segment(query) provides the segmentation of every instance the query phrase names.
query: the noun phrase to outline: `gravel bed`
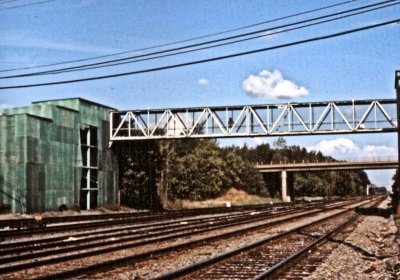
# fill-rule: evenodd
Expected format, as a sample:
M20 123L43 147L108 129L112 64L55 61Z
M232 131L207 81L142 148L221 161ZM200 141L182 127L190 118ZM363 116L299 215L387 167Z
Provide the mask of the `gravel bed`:
M387 217L382 216L387 206L389 201L385 200L378 208L383 211L378 211L374 214L365 215L362 222L358 224L356 228L346 239L343 243L339 245L314 273L305 279L309 280L332 279L372 279L376 280L391 279L400 279L399 245L398 232L393 216Z
M166 242L154 243L138 247L131 248L93 256L86 257L85 259L77 259L68 261L68 264L64 263L43 266L7 274L1 275L1 279L33 279L39 276L47 275L53 273L64 271L101 262L107 260L112 260L134 255L149 251L166 247L181 243L187 241L196 240L222 233L245 228L256 225L262 224L271 221L283 219L285 217L278 217L276 218L272 218L258 222L231 227L224 229L214 230L214 231L201 234L194 234L190 237L184 237ZM256 211L253 215L257 215Z
M175 253L162 256L155 257L149 260L142 261L110 270L90 275L86 275L75 279L149 279L191 264L232 250L238 247L263 239L276 233L288 230L299 226L340 211L342 210L334 210L327 213L317 214L314 216L302 219L269 229L255 231L241 236L228 238L222 241L216 241L193 248L176 251Z
M106 229L110 230L117 229L121 229L121 231L132 226L132 224L126 224L122 223L122 224L113 225L105 227L97 227L93 229L89 228L90 229L68 229L64 231L55 232L51 232L33 233L33 234L21 237L19 236L11 236L4 239L0 240L0 244L5 243L28 241L56 237L65 237L65 241L77 234L83 234L87 232L89 236L97 231L101 231ZM190 217L163 218L149 222L135 222L134 225L137 226L149 226L158 224L161 222L175 222L177 223L183 221L187 222L188 221L197 220L201 218L211 218L228 217L232 214L228 213L221 214L208 214ZM81 221L79 222L74 222L74 224L96 222L100 221ZM62 223L52 224L53 225L62 225ZM105 223L108 221L104 219ZM70 222L65 224L71 224ZM51 226L47 227L51 229Z
M316 214L315 216L304 219L300 219L295 222L269 230L262 230L245 235L239 238L232 238L226 239L222 242L218 241L201 246L197 246L191 250L181 250L163 257L155 257L147 261L136 262L133 264L105 272L90 276L90 279L122 279L126 277L130 279L146 279L173 270L191 263L199 261L214 255L228 251L234 248L266 237L274 233L282 231L314 220L321 216ZM184 241L197 240L208 236L212 236L217 233L226 232L243 228L249 227L249 225L243 225L215 231L214 232L176 239L168 242L164 242L138 247L125 249L110 253L96 255L80 259L72 260L67 263L63 263L39 267L2 275L1 279L31 279L53 273L98 263L107 260L117 259L138 254L147 251L182 243ZM251 224L253 226L257 224L265 223L265 221ZM87 275L80 279L89 279ZM341 210L333 210L334 213ZM321 215L328 215L326 212ZM268 219L269 222L275 219Z

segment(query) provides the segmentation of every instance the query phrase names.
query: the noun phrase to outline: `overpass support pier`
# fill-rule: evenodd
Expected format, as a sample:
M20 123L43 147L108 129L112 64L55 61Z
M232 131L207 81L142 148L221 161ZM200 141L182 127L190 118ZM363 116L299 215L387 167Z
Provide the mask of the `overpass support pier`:
M294 191L293 184L294 180L293 176L293 172L291 172L285 169L284 169L280 171L281 173L281 198L283 202L290 202L294 197Z
M281 173L281 193L282 201L285 202L287 201L287 172L286 170L282 170Z

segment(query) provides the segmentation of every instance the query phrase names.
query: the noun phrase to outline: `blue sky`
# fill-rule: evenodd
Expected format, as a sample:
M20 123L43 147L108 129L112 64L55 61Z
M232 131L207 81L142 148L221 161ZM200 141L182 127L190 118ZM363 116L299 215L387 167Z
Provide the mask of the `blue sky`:
M394 98L394 71L400 69L400 23L328 40L204 64L138 75L73 84L22 89L0 90L0 107L11 107L26 106L33 101L61 98L80 97L121 109L151 108L274 103L385 98ZM57 0L41 4L11 9L7 8L41 1L35 0L19 0L0 4L0 70L27 67L128 51L181 40L231 29L336 3L341 1L296 0L276 1L204 0L196 1L172 0L168 1L154 0L139 1L117 0ZM0 86L51 81L137 70L201 59L280 44L347 30L394 19L400 18L400 5L319 26L257 39L252 41L185 55L109 68L47 77L0 80ZM341 158L371 155L397 155L396 134L374 134L367 137L354 135L333 136L291 137L286 139L289 144L318 148L324 152ZM281 81L286 81L295 88L291 99L282 100L280 96L256 94L244 90L244 82L251 76L260 79L262 70L283 75ZM296 18L244 30L249 31L375 3L379 1L358 0L341 6ZM369 171L370 177L374 183L389 186L394 171ZM273 142L273 138L220 141L223 145L246 142L251 145L261 142ZM302 86L308 94L295 94Z

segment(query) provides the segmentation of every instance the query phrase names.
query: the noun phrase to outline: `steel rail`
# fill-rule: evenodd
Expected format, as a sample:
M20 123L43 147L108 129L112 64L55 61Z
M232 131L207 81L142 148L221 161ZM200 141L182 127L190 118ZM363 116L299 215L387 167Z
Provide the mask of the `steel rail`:
M122 265L131 262L145 259L159 255L170 253L175 251L210 242L257 230L264 229L296 220L300 218L305 218L316 214L316 211L311 213L304 214L277 221L270 222L266 224L258 225L244 229L240 229L218 235L210 236L196 240L193 240L170 246L128 256L117 259L105 261L100 263L92 264L84 267L74 268L74 269L40 277L37 279L63 279L85 274L96 271L103 271L109 268ZM343 205L319 210L318 212L322 212L331 211L338 208L345 207L344 203ZM346 205L349 205L356 202L347 202ZM129 248L125 246L124 248ZM358 200L357 203L360 203Z
M29 240L18 241L18 240L8 243L0 244L0 254L5 254L6 253L5 249L15 247L19 247L23 251L29 250L31 245L34 249L38 249L38 244L45 243L45 245L56 246L59 244L54 242L66 240L65 239L70 237L77 238L85 237L89 234L97 238L100 234L104 237L110 237L108 234L124 231L136 232L137 233L141 231L150 229L152 230L163 229L163 230L174 227L175 225L179 225L180 223L189 221L190 225L196 224L202 222L219 220L222 219L233 218L236 216L242 216L246 214L242 212L242 214L234 212L235 213L223 215L210 217L206 218L203 217L186 220L168 220L160 222L153 222L141 224L129 225L124 225L120 227L114 227L110 229L90 230L83 231L81 232L54 237L50 237L36 238ZM90 240L90 237L85 239L79 241L86 241ZM116 237L118 235L111 235L111 237ZM18 252L17 250L13 249L13 252ZM273 212L275 210L269 210L269 212ZM74 243L73 241L68 244ZM39 247L42 249L44 246Z
M153 278L153 280L162 280L173 279L189 274L206 267L217 263L221 261L240 254L265 244L269 242L289 235L295 232L320 223L336 217L347 213L354 210L353 208L343 210L338 213L331 215L292 229L284 232L278 233L266 238L252 243L219 255L205 260L182 268L165 274L157 277ZM362 204L363 206L372 202L368 201ZM381 199L378 200L381 201Z
M333 236L338 234L344 230L349 226L355 223L360 218L360 214L355 213L352 218L338 225L338 226L324 234L316 240L311 243L300 250L284 259L267 270L261 273L251 280L257 280L266 279L268 276L275 275L283 269L288 265L298 259L303 255L315 248L330 240L329 239ZM377 202L371 206L377 206L382 200L378 200Z
M303 203L292 206L288 204L284 206L277 206L265 205L268 207L263 207L247 208L243 211L235 211L218 214L220 216L202 217L197 217L201 215L182 217L174 217L165 221L157 222L149 222L140 224L130 225L129 224L118 227L114 227L110 229L104 229L96 230L90 229L90 231L81 231L78 233L70 233L55 237L47 237L39 238L35 235L34 239L19 241L17 240L6 243L0 243L0 253L5 253L4 249L15 247L24 247L20 249L26 251L31 246L38 250L38 244L62 241L70 237L78 238L82 237L86 237L89 232L91 235L108 234L116 232L125 231L138 230L150 228L154 230L158 227L164 230L170 225L173 227L173 225L189 221L188 223L193 224L210 221L224 220L245 215L250 214L256 210L260 211L257 216L260 217L260 214L266 214L271 213L271 215L278 215L280 210L285 213L290 213L286 209L293 210L299 209L303 210L314 207L320 207L328 204L323 203L320 202L316 203ZM332 200L329 204L333 204ZM180 220L185 218L188 220Z
M19 247L4 250L0 250L0 252L3 256L0 260L0 264L2 264L45 256L53 254L64 253L104 245L106 239L121 237L112 241L107 241L107 245L120 243L128 241L139 240L145 238L147 239L164 235L183 232L198 229L199 226L203 226L213 222L213 226L206 228L210 230L220 225L228 227L240 224L243 222L247 223L260 221L270 217L274 218L283 215L293 214L298 211L304 211L305 207L299 210L284 210L280 213L271 213L271 210L265 210L265 213L260 212L252 219L252 213L245 213L227 216L211 217L206 218L202 217L188 220L172 221L168 221L165 223L160 223L155 226L154 224L146 224L142 226L132 226L135 230L130 230L122 229L126 232L121 232L121 228L114 229L113 232L117 231L117 233L108 235L103 232L94 232L91 236L87 236L87 233L83 233L52 238L41 240L34 240L23 242L29 246L22 246L17 242L5 244L5 247L12 247L12 245ZM84 237L66 242L67 237L79 237ZM55 247L54 251L39 251L50 247ZM26 254L20 254L12 256L5 256L7 255L16 254L21 252ZM102 240L99 241L99 234L101 234ZM41 252L32 252L34 250ZM40 245L43 242L47 243Z
M42 264L55 263L73 259L80 257L86 257L98 254L106 253L128 248L136 247L156 242L165 241L177 238L185 237L189 235L193 235L193 231L189 231L192 229L196 229L196 227L192 226L184 232L182 229L176 229L169 232L163 232L161 234L147 234L139 236L130 236L117 240L107 241L107 244L104 244L104 239L95 243L79 245L67 242L65 245L71 245L71 247L57 248L51 251L44 251L14 256L4 257L0 260L0 263L8 265L5 266L0 266L0 274L32 267ZM270 216L268 214L264 216L263 215L250 219L246 216L238 220L226 223L215 224L196 230L195 233L197 234L219 229L251 223L261 221ZM308 213L293 217L290 219L295 219L306 216L313 215L320 212L326 211L326 209L320 210L312 210ZM289 215L298 212L304 211L304 209L297 210L287 212L279 213L273 216L274 217ZM35 259L35 263L25 263L9 265L8 263L13 262L27 260L29 259ZM72 252L70 255L57 256L51 259L39 259L37 258L60 254L69 253ZM74 252L80 250L86 250L89 249L94 249L90 251L80 252ZM165 236L164 233L172 233L172 235ZM272 223L268 223L260 227L265 227ZM140 238L145 238L146 240L140 241ZM115 244L115 246L109 246Z
M226 207L200 208L195 209L173 210L169 210L160 212L116 213L72 216L50 217L43 217L41 221L38 221L34 218L12 219L0 220L0 237L5 237L9 232L14 238L16 235L31 234L45 232L46 234L50 230L57 229L58 225L56 224L63 224L60 228L64 231L70 222L73 230L75 227L76 222L87 221L91 225L100 220L99 226L105 221L109 222L110 220L121 221L125 219L137 219L130 222L148 221L150 219L158 220L160 218L173 218L190 216L194 214L210 214L227 213L241 211L245 209L266 208L292 206L306 204L304 203L291 203L281 202L283 203L249 205ZM4 230L4 228L11 228L8 230ZM82 228L83 224L78 225Z
M336 234L345 228L349 225L353 223L359 218L356 214L355 216L351 218L351 219L340 224L336 227L320 237L319 238L295 253L286 258L264 272L251 279L254 280L262 280L281 269L286 265L293 261L310 250L314 248L335 234Z

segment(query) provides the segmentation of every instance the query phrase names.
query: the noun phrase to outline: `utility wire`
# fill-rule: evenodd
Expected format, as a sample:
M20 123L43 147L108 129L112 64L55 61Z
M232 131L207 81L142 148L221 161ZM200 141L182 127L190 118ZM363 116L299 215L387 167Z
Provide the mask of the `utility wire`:
M20 8L30 6L42 4L46 4L45 3L57 1L58 0L48 0L46 1L36 2L28 4L27 4L16 6L9 7L5 8L1 8L0 11L2 11L7 10Z
M99 56L61 62L47 64L43 65L27 67L19 68L4 70L0 70L0 72L7 72L33 69L46 67L59 65L92 60L110 57L131 53L164 47L196 40L211 37L245 29L274 22L307 14L339 6L358 1L359 0L351 0L349 1L345 1L330 5L289 15L264 21L257 23L244 26L233 29L196 37L191 38L168 43L138 49Z
M161 51L154 52L146 54L111 60L107 61L88 64L78 66L55 69L51 70L17 75L5 76L0 77L0 79L18 78L32 76L50 74L55 74L67 72L70 72L70 70L79 69L77 70L95 69L91 66L97 66L99 69L101 66L98 65L104 65L103 67L107 67L115 65L125 64L127 63L122 63L118 64L114 62L126 61L130 61L129 63L144 61L142 59L131 62L130 60L162 54L206 45L248 36L256 34L261 33L269 32L274 30L297 25L331 17L365 9L378 6L392 2L397 2L400 0L388 0L381 2L356 8L339 12L334 13L305 20L273 27L254 31L232 36L199 43ZM190 52L207 49L208 48L201 48L195 50L184 52L177 53L174 55ZM245 39L226 44L216 45L214 47L225 45L247 40ZM171 56L170 54L165 56L159 56L151 59L161 58L162 57ZM253 39L265 36L263 35L252 38L248 39L248 40Z
M19 0L7 0L5 1L1 1L0 4L6 4L7 3L21 1Z
M274 46L265 48L258 49L222 56L206 59L194 61L178 64L169 65L160 67L120 73L109 75L99 76L77 79L43 83L29 84L22 85L6 86L0 87L0 90L10 89L25 88L65 84L74 83L112 78L131 75L135 75L145 73L153 72L170 69L183 67L193 65L206 63L214 61L223 60L246 55L263 52L284 48L292 46L304 44L328 39L342 36L363 31L380 27L400 22L400 18L396 18L398 19L382 22L377 24L365 26L360 28L352 29L336 33L331 34L293 42Z
M305 28L322 24L350 17L393 6L400 4L400 3L393 3L387 5L366 10L354 13L325 20L292 28L285 29L280 31L272 32L267 34L259 35L243 39L220 44L213 45L205 47L198 48L185 51L175 52L175 53L145 58L114 63L110 64L85 67L75 67L79 69L70 68L69 70L56 71L56 70L46 72L42 72L38 74L29 74L14 76L9 77L24 77L30 76L45 75L67 73L80 71L97 69L102 68L128 64L145 61L168 57L199 51L233 44L243 42L260 38L265 37L271 36ZM4 79L8 77L0 77L0 79Z

